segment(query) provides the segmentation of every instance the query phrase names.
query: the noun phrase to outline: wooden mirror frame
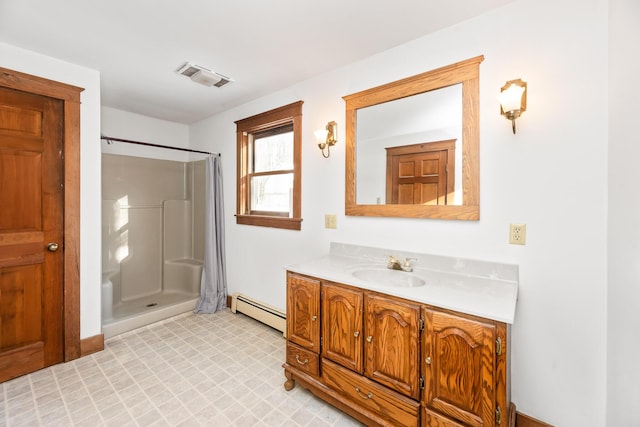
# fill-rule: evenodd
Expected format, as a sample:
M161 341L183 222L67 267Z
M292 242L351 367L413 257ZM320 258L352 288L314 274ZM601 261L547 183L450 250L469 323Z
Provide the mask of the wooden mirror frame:
M479 65L484 59L483 55L410 77L342 97L346 103L346 168L345 191L345 215L446 219L469 220L479 220ZM462 83L462 186L463 196L461 205L360 204L356 204L356 130L357 110L363 108Z

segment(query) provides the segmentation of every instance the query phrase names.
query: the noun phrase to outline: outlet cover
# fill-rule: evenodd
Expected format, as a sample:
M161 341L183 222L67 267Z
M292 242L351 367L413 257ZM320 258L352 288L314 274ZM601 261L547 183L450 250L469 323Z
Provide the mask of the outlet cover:
M336 215L332 214L325 214L325 228L332 229L336 229L337 227L337 220Z
M526 245L526 224L510 224L509 243L511 244Z

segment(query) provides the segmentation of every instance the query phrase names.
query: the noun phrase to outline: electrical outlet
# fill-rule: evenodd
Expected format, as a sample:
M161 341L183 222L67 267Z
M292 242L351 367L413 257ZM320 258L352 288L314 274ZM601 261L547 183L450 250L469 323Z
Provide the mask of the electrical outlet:
M337 220L336 215L332 214L325 214L325 228L332 229L336 229L337 227Z
M526 224L510 224L509 243L511 244L526 245Z

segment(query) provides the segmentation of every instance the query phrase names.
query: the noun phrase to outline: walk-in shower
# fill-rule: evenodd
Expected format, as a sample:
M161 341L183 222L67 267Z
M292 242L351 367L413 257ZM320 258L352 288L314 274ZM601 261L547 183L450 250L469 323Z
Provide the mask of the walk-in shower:
M184 162L109 154L102 154L102 330L106 338L175 315L193 310L199 294L204 248L205 182L205 161Z

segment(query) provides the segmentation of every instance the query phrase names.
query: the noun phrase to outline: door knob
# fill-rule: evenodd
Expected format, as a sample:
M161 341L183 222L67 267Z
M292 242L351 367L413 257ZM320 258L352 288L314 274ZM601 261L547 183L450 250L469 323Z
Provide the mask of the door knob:
M49 243L47 246L47 250L50 252L56 252L59 248L59 244L57 243Z

